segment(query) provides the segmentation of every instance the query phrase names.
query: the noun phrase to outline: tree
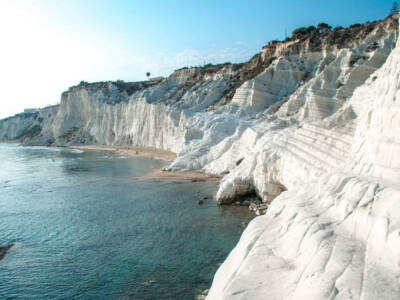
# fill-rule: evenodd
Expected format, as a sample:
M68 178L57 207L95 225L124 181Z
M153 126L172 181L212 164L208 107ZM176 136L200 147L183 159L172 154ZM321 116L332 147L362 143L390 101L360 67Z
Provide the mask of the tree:
M296 39L300 39L305 36L307 35L307 29L305 27L301 27L296 29L292 32L292 37Z
M146 72L146 75L150 81L151 72L150 74L150 72Z
M302 39L307 37L317 30L314 26L311 26L307 27L302 27L295 29L292 33L292 37L296 39Z
M331 26L326 23L321 22L323 23L318 24L317 28L320 33L323 33L328 31L332 29L332 26Z
M397 2L395 1L393 4L393 5L390 12L391 14L391 15L395 14L399 12L399 6Z

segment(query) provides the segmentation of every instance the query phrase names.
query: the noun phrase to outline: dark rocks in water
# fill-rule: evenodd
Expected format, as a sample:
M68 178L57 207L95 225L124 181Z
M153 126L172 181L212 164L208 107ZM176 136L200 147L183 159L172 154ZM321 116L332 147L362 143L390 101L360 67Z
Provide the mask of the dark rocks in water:
M202 300L206 299L207 296L209 292L209 289L206 289L204 290L199 294L195 296L195 300Z
M268 203L260 203L262 204L251 203L249 207L249 210L254 212L257 216L265 214L268 208Z
M148 281L140 282L138 284L146 286L151 286L155 284L157 282L154 280L146 280Z
M88 172L92 169L91 168L79 167L71 167L66 170L68 170L74 172Z
M208 199L207 197L202 197L202 198L198 200L198 204L201 205L205 202L204 201Z
M2 260L5 256L7 252L14 244L12 243L8 244L6 244L2 246L0 246L0 260Z
M246 200L242 202L241 205L244 206L250 206L250 205L252 202L248 200Z

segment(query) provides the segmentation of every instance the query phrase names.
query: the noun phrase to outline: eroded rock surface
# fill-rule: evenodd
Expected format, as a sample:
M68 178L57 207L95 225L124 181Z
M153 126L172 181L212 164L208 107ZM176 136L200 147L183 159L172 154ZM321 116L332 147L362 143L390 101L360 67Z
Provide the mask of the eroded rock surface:
M265 215L255 218L246 229L240 241L216 274L206 299L400 299L400 293L400 202L399 109L400 47L395 48L398 35L397 14L382 21L312 35L302 39L271 43L247 63L234 65L230 64L178 70L162 81L135 83L110 82L77 85L64 92L60 106L42 109L37 113L17 116L0 121L0 141L16 141L33 145L60 145L91 144L151 147L177 152L178 156L167 170L201 170L208 174L222 177L216 199L218 203L227 204L255 195L269 205Z
M305 124L286 130L272 139L269 147L256 158L255 169L250 179L262 195L265 190L268 196L268 181L280 182L289 188L274 199L265 215L257 218L247 227L239 243L218 271L207 299L400 299L400 293L400 233L400 225L399 146L396 133L400 127L399 108L400 46L391 53L386 63L355 91L352 97L332 116L314 124Z

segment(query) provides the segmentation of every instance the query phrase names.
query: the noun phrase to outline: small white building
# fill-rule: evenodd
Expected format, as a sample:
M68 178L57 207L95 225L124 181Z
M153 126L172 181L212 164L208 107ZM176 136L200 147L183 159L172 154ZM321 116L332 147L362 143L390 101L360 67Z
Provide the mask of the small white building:
M24 109L24 113L29 114L35 113L39 112L39 109L35 108L32 108L28 109Z
M161 81L165 78L161 76L157 77L154 77L150 78L150 81L154 82L157 81Z

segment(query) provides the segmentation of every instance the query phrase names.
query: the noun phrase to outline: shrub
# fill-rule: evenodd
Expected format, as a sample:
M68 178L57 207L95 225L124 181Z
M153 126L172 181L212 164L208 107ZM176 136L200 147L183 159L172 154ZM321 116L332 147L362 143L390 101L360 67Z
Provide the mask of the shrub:
M309 35L317 30L315 26L310 26L308 27L302 27L295 29L292 33L292 37L296 39L303 39L309 36Z
M273 56L269 57L266 61L266 63L268 66L276 59L278 58L274 56Z
M326 23L321 22L323 23L318 24L317 28L319 32L323 33L328 31L332 29L332 26L331 26Z

